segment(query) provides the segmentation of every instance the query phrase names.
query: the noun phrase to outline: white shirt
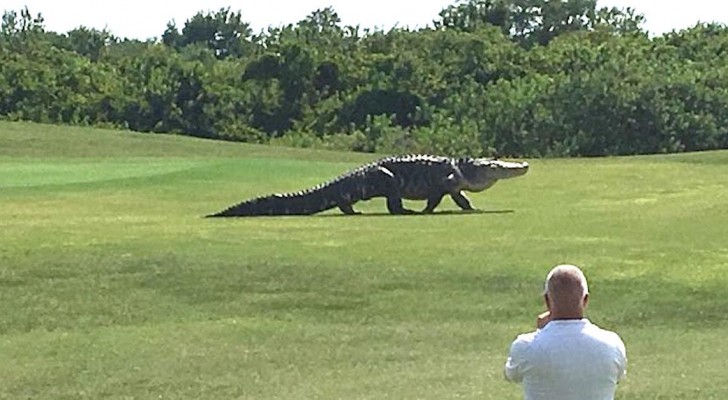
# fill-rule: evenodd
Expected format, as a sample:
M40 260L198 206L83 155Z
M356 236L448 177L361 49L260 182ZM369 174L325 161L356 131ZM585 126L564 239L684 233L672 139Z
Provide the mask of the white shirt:
M617 382L625 376L627 363L625 345L616 333L602 329L585 319L575 320L552 320L542 329L530 333L519 335L512 344L509 356L505 366L505 376L509 381L522 382L526 400L613 400Z

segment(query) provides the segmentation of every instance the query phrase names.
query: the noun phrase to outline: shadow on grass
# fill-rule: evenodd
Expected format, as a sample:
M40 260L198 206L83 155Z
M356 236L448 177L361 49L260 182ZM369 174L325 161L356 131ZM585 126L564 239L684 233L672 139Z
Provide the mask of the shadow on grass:
M455 210L448 210L444 211L429 213L416 212L409 214L391 214L388 212L382 212L360 213L352 215L342 214L325 214L315 216L317 217L380 217L384 216L399 217L416 217L439 216L449 216L456 215L461 216L479 214L503 214L514 213L514 210L473 210L469 211Z

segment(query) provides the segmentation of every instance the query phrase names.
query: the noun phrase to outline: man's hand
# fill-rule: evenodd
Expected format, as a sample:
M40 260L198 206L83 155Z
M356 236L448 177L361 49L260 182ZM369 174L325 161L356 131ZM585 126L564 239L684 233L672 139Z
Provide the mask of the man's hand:
M537 319L537 323L536 325L538 329L542 329L543 328L550 322L551 318L549 310L544 312L538 315Z

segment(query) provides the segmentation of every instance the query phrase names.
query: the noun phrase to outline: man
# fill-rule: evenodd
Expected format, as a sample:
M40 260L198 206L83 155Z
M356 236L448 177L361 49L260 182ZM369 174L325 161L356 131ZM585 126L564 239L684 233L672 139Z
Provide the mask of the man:
M505 379L514 382L522 382L526 400L612 400L619 380L625 376L627 359L624 343L616 333L601 329L583 317L589 298L587 281L581 270L574 265L558 265L547 274L544 297L548 311L538 315L536 331L518 336L512 344L505 368Z

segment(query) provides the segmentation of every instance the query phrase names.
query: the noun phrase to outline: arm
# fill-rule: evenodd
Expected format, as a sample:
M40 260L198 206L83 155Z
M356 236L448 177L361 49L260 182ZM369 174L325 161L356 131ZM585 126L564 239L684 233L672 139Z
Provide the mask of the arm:
M526 354L528 346L528 342L525 340L524 335L520 335L512 344L510 350L509 355L504 367L504 375L506 380L513 382L521 382L523 379L523 375L526 364Z
M627 371L627 362L626 349L624 344L621 339L617 336L618 342L617 351L618 349L617 359L618 371L617 380L618 382L625 378Z

